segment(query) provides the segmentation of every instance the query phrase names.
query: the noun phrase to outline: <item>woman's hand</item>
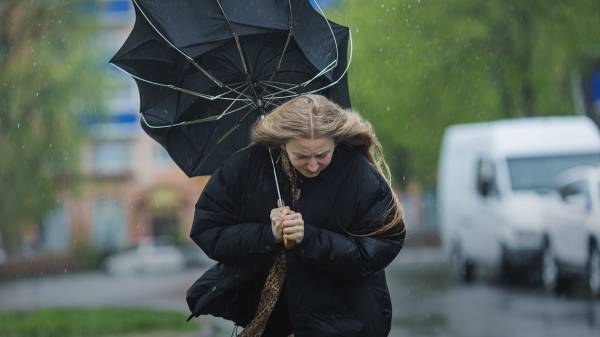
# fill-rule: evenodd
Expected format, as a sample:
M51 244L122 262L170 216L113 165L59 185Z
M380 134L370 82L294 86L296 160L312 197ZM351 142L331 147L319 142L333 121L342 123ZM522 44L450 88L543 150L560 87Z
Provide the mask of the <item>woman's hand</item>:
M283 216L292 212L288 206L284 206L286 207L281 207L272 209L270 215L271 222L273 235L274 235L276 242L281 242L283 239L283 226L282 224L283 220Z
M289 241L293 241L297 244L300 244L302 242L304 234L304 222L301 213L297 213L292 211L290 211L283 215L283 219L282 223L283 227L283 238Z

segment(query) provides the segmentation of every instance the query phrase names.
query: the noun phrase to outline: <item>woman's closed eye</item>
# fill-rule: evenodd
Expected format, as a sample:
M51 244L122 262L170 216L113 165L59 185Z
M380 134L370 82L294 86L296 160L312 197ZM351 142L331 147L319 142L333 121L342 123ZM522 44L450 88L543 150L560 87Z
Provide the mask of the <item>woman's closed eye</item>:
M297 160L306 160L311 158L313 156L303 155L297 155L295 156ZM326 153L323 153L315 155L315 158L320 159L324 159L328 156L329 152L324 152Z

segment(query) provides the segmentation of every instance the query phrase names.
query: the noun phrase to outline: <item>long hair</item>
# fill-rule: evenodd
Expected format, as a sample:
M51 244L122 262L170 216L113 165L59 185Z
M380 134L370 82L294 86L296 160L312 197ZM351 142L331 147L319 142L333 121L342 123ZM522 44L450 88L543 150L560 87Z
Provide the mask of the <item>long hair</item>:
M290 140L302 138L307 138L311 139L325 137L332 138L336 144L344 143L357 150L369 160L384 178L390 189L392 197L392 201L385 217L390 220L380 228L375 231L363 236L370 236L384 233L400 225L400 231L404 231L403 210L398 198L391 185L391 174L388 165L385 160L382 147L373 130L371 124L363 119L358 113L341 107L323 96L311 94L294 98L277 107L263 118L258 120L251 131L251 140L253 144L262 144L275 147L284 145ZM282 155L286 155L284 150ZM290 173L286 172L290 178Z

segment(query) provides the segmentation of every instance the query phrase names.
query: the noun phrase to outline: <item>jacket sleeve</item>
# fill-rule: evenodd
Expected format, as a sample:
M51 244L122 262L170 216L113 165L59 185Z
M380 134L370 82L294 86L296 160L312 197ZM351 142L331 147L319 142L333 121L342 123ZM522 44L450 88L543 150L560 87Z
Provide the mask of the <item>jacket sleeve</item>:
M305 263L324 272L331 273L342 278L363 278L384 269L397 256L403 245L406 232L397 226L392 230L377 236L369 236L351 235L358 234L371 233L386 223L391 219L390 207L393 207L393 201L390 189L387 183L374 169L368 171L368 178L363 181L356 196L357 202L357 217L346 233L337 232L322 228L318 226L305 223L304 240L293 250ZM349 206L346 211L351 211Z
M196 204L190 237L206 254L211 259L225 263L248 263L257 262L263 259L270 259L274 250L281 249L276 243L272 233L270 224L258 223L239 223L243 190L243 181L242 172L246 172L247 161L251 159L247 156L238 155L227 161L213 174L205 187Z

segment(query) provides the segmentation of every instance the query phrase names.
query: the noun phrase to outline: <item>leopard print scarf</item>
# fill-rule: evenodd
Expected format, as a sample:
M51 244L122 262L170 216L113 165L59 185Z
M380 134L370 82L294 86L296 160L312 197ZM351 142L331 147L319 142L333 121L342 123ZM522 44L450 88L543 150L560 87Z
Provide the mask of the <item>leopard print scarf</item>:
M287 256L285 250L281 250L276 256L273 264L266 279L265 283L260 296L259 302L255 316L238 337L260 337L263 333L269 318L276 304L281 292L286 275L287 267ZM287 156L286 152L282 150L280 156L281 165L283 170L290 181L292 195L293 197L292 207L298 199L300 192L298 188L296 172Z

